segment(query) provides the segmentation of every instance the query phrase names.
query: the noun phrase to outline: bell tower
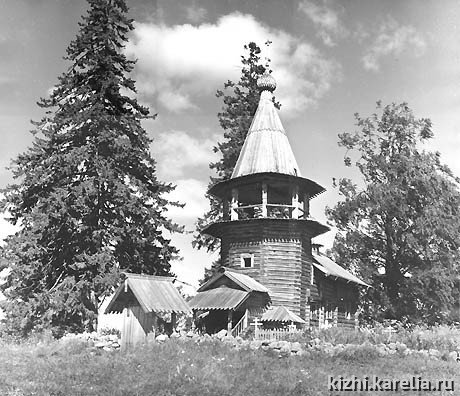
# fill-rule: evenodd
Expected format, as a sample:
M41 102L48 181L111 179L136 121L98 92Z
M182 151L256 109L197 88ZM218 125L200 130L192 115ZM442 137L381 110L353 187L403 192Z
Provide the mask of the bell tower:
M223 216L221 220L206 227L203 232L221 239L221 261L226 267L250 276L268 288L274 306L284 306L305 319L309 311L308 300L312 283L312 254L311 239L330 229L310 217L310 200L326 190L315 182L302 177L287 136L272 100L276 82L270 74L265 74L256 82L261 93L259 104L231 178L212 186L209 192L221 200L223 207Z

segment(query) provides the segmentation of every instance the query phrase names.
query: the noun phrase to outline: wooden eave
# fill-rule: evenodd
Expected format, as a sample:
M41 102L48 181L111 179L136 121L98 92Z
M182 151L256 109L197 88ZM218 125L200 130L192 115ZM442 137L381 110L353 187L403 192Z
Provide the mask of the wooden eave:
M199 292L195 295L189 303L192 310L237 310L249 297L251 292L237 289L233 289L225 286L220 287Z
M209 193L221 199L227 198L228 200L231 196L231 192L233 188L241 187L247 185L253 185L257 183L265 183L269 184L274 183L284 183L292 185L299 185L299 195L308 194L312 198L326 191L324 187L309 179L298 176L287 174L271 172L265 172L263 173L257 173L241 176L216 183L209 189Z
M223 221L212 223L200 231L214 237L221 238L227 234L227 231L236 225L240 225L244 224L251 225L255 227L260 226L268 226L271 224L285 223L287 227L300 228L310 233L312 238L322 234L330 230L329 227L315 220L309 219L291 219L269 218L251 218L253 219Z

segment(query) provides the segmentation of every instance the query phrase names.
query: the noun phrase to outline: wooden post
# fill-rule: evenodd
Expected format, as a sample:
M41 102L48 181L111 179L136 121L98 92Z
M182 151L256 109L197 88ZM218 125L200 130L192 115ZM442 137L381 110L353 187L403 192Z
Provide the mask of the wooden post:
M262 183L262 217L264 218L268 217L267 205L268 201L268 188L266 183Z
M171 315L171 321L172 331L175 332L176 324L176 313L172 312Z
M307 301L305 311L306 311L305 316L306 325L305 325L307 329L311 327L310 326L311 322L310 323L311 317L311 307L307 297Z
M292 218L294 219L298 219L299 217L298 198L299 190L298 185L297 185L293 187L292 192L292 206L294 206L293 210L292 211Z
M192 321L191 330L194 331L196 330L196 311L194 310L192 310Z
M325 324L324 313L324 304L322 303L320 303L318 318L319 322L319 327L320 329L325 327L324 324Z
M223 202L223 218L224 220L228 220L230 217L229 213L230 211L229 205L229 201L226 199L224 199Z
M333 317L333 323L334 327L337 327L338 325L338 304L337 304L334 310Z
M243 325L244 329L246 329L248 325L248 321L249 311L247 308L244 315Z
M232 327L232 323L233 311L230 309L229 308L228 315L227 331L227 335L229 336L231 335Z
M232 191L231 211L231 212L230 216L232 221L234 220L238 220L238 214L237 210L238 206L238 190L235 188L233 188Z
M258 324L259 326L258 319L256 316L254 319L254 338L257 340L259 337Z
M305 193L303 196L303 202L304 218L306 219L309 217L310 213L310 204L309 202L310 198L309 194Z

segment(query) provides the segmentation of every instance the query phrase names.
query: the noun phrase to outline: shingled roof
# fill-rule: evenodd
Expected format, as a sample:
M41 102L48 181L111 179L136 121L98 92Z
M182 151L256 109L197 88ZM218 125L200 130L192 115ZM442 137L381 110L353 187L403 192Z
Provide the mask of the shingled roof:
M151 312L168 313L186 313L191 310L176 288L173 284L173 278L169 277L124 273L126 277L123 283L119 286L107 307L104 313L117 312L122 311L125 306L127 301L132 301L133 296L145 313Z
M300 176L300 171L277 111L272 100L272 91L276 88L276 84L271 75L264 75L258 82L259 87L262 91L260 97L259 104L233 172L231 178L235 178L251 174L269 172Z
M250 293L246 291L230 288L224 285L213 289L212 289L197 293L190 302L191 309L212 310L221 310L234 309L239 306L249 297Z
M198 289L197 293L189 303L192 309L207 310L219 310L236 309L257 293L263 295L262 301L264 306L268 305L270 301L269 292L267 288L249 276L238 272L230 271L223 266L216 275Z
M265 293L269 293L269 290L264 286L249 276L238 272L230 271L224 267L221 267L218 274L217 274L198 289L198 292L201 292L210 289L212 285L216 283L217 280L224 276L230 279L244 290L248 292L252 291L256 291Z

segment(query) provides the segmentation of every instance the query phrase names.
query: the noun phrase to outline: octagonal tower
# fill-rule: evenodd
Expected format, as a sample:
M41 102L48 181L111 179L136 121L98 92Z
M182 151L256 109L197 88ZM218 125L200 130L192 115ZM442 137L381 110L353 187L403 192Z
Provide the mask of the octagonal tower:
M315 182L302 177L293 152L273 101L273 92L276 88L276 82L270 74L265 74L257 82L261 94L257 110L232 175L230 179L216 184L208 191L221 200L223 207L223 219L206 227L203 232L221 239L221 257L223 265L250 276L268 288L274 306L284 306L303 318L307 318L309 290L313 282L311 239L330 229L310 217L310 200L326 190Z

